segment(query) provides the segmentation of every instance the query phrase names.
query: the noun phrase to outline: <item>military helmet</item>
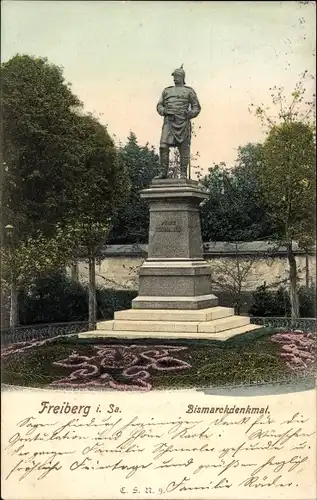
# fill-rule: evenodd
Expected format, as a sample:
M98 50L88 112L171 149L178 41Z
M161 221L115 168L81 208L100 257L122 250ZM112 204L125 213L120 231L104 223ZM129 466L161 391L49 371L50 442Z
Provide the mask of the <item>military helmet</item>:
M183 63L180 68L175 69L172 74L173 77L176 74L181 75L183 77L184 83L185 85L185 72L183 68Z

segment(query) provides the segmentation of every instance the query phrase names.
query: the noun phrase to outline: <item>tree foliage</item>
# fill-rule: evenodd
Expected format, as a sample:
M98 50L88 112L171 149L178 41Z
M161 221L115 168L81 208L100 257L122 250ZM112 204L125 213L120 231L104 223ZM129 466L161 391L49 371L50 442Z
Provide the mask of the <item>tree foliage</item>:
M37 237L40 232L43 237L55 236L57 225L68 227L73 222L78 233L77 220L86 225L109 223L110 219L124 201L128 188L124 168L113 142L104 126L99 123L93 116L84 114L79 99L71 92L70 85L65 82L62 70L45 59L18 55L0 67L3 84L3 116L4 138L3 156L4 160L4 182L2 206L3 210L3 225L9 223L14 226L16 235L19 240L26 240L31 236ZM83 233L85 239L87 232L86 227Z
M78 116L73 111L82 109L80 101L71 91L69 84L65 83L61 68L51 64L45 58L35 58L25 55L18 55L1 65L2 93L4 182L3 195L3 222L13 224L20 238L34 234L40 229L45 235L54 234L56 223L61 221L67 213L68 205L67 201L70 197L78 163L74 155L72 131Z
M239 148L237 161L233 168L229 170L223 162L209 169L209 173L201 179L201 184L208 193L209 197L201 208L203 241L246 241L273 238L278 228L270 219L266 211L266 206L261 191L259 181L259 170L262 159L263 150L262 145L250 143Z
M126 201L129 190L129 184L126 174L124 165L107 130L92 114L77 116L76 126L73 132L76 156L76 177L73 181L73 188L69 198L70 206L67 217L88 224L104 223L108 224L112 217ZM86 237L86 229L83 233Z
M97 250L109 230L113 216L124 202L129 188L124 167L113 142L104 126L90 114L84 114L81 102L71 91L70 84L65 82L62 69L50 63L44 58L17 55L1 66L3 109L3 185L1 207L3 215L2 231L7 224L14 225L15 241L14 246L3 248L6 266L12 268L5 276L14 280L17 286L29 279L38 277L40 273L50 272L56 266L60 267L72 261L79 246L85 246L90 259L94 259Z
M52 271L55 269L63 269L72 259L74 245L78 246L80 240L78 236L71 226L62 227L57 223L54 236L48 237L39 232L35 235L30 235L25 240L19 240L16 236L10 246L7 241L1 248L1 264L2 262L1 277L2 285L5 286L10 283L14 279L19 287L23 287L44 274Z
M301 247L306 248L315 242L316 171L315 94L311 99L306 97L308 91L305 85L307 78L307 70L301 76L289 100L285 96L283 88L273 87L272 94L273 109L277 111L275 116L262 106L255 107L255 113L267 127L267 136L263 146L263 160L260 166L259 174L261 189L272 220L277 221L281 228L280 240L286 244L290 273L290 293L292 316L296 317L299 313L299 306L297 265L292 246L292 241L296 239Z
M119 156L125 167L128 180L130 187L130 192L128 200L126 204L118 213L114 220L113 228L109 236L110 243L147 243L148 239L149 217L148 205L140 196L140 190L148 188L152 180L159 172L159 159L154 149L147 144L144 146L140 146L137 141L135 134L131 132L125 145L120 148Z
M314 243L314 229L315 225L313 208L315 204L316 191L315 174L315 144L311 127L301 122L285 122L272 128L264 144L264 160L260 172L261 188L273 217L283 224L284 234L286 241L296 240L304 248Z

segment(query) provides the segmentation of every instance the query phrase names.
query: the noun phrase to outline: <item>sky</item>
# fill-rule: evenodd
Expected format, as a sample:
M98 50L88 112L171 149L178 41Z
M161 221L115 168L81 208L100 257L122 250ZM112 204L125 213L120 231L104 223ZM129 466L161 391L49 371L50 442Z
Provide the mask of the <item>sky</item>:
M63 67L66 81L71 82L73 91L82 101L85 109L96 114L117 142L125 143L131 130L135 133L141 146L148 142L158 148L163 119L156 113L156 105L162 91L166 86L173 85L172 71L183 63L186 74L186 84L195 89L202 108L201 114L193 121L196 133L192 141L192 151L200 154L199 163L205 173L213 163L226 162L230 167L237 157L237 147L264 140L264 132L259 119L249 114L248 105L271 104L270 89L275 85L285 87L285 94L290 94L303 71L315 74L315 60L313 53L316 41L316 6L313 1L304 6L300 2L240 1L216 1L208 2L138 1L122 2L100 1L51 1L3 0L2 5L1 36L1 61L5 62L18 53L46 57L50 62Z

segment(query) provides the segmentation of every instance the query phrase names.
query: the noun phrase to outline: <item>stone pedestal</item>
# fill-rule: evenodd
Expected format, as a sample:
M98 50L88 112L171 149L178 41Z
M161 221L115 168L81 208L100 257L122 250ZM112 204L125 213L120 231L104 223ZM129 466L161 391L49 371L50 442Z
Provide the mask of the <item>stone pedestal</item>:
M132 309L174 309L191 310L209 308L219 305L217 297L211 293L211 267L203 258L203 247L199 211L199 205L208 196L198 188L198 182L187 179L163 179L161 180L154 180L149 188L142 191L140 196L149 201L150 221L148 252L148 257L141 267L139 273L139 294L132 302Z
M131 310L115 311L113 320L99 322L96 330L80 333L78 337L87 338L154 339L206 339L224 341L230 338L255 331L262 326L250 324L250 318L243 316L235 316L233 308L218 306L218 298L211 293L211 267L204 259L199 212L199 205L207 196L199 188L197 182L190 180L167 179L163 180L154 180L150 188L142 191L141 196L148 200L150 212L150 226L148 250L148 258L140 268L139 279L139 295L133 300Z

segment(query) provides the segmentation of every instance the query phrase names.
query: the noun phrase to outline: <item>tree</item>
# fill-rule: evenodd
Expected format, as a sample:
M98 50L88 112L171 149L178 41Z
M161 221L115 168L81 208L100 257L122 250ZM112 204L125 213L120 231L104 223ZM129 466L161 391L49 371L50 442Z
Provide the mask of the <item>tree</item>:
M112 219L119 209L126 202L129 191L129 184L124 165L105 127L99 123L95 117L90 115L78 117L76 129L78 165L77 176L69 203L71 200L68 216L73 228L77 233L82 251L88 260L89 270L89 317L90 329L96 322L96 285L95 270L96 260L112 226Z
M131 188L127 203L119 211L113 222L113 227L109 236L110 243L147 243L148 239L149 216L147 203L140 198L140 190L149 187L152 180L159 172L159 158L154 149L147 144L144 146L140 146L137 141L135 134L131 131L126 145L120 148L119 156L125 167L128 180Z
M272 128L264 145L264 161L261 174L261 183L264 195L270 208L273 217L282 222L284 227L283 238L286 242L290 274L290 288L292 316L297 318L299 314L299 306L297 276L297 266L292 246L294 240L298 242L303 249L314 243L314 230L315 224L313 208L315 204L315 147L312 130L309 126L300 122L285 122Z
M51 64L44 58L38 58L25 55L17 55L1 65L3 136L2 160L1 164L3 181L1 197L2 225L2 235L6 225L14 226L14 244L12 248L4 247L3 253L7 252L6 264L7 270L6 279L11 278L11 326L17 322L17 298L18 286L23 286L30 277L30 269L35 276L40 270L51 269L56 257L61 264L68 261L69 251L62 242L72 243L67 238L69 227L61 239L61 221L65 226L68 210L67 200L71 194L77 166L73 154L73 136L71 132L77 119L77 113L82 105L77 97L71 92L70 84L65 83L61 68ZM43 241L45 241L45 250L43 254Z
M268 255L264 255L257 253L250 255L243 255L243 246L235 242L234 248L235 246L234 258L224 259L212 266L213 272L213 283L221 289L229 294L234 305L236 314L240 314L243 303L243 292L248 282L248 280L257 262L261 259L266 258L268 262Z
M68 262L69 251L63 243L70 243L65 231L62 237L60 223L67 213L66 198L71 191L75 168L73 158L72 137L69 132L72 128L76 117L73 111L82 108L79 99L71 92L70 85L65 83L61 68L48 63L47 59L17 55L1 65L2 97L3 142L1 168L3 181L1 197L2 225L1 230L3 235L5 226L14 226L14 237L9 246L4 244L2 250L4 264L2 268L6 281L11 280L11 327L18 323L17 299L18 287L23 286L31 277L31 270L34 276L46 269L51 269L56 261L62 264Z
M272 222L266 211L266 206L259 185L259 166L262 160L262 144L249 144L238 149L238 157L234 166L229 170L224 162L209 169L209 173L201 179L201 184L209 195L208 199L204 202L201 208L203 241L246 241L272 238L278 229Z
M36 235L27 237L25 240L18 239L13 226L7 226L0 252L1 262L1 290L3 295L7 292L10 296L10 327L14 328L19 324L18 309L18 295L20 290L26 287L36 279L45 274L57 269L62 269L72 261L73 247L80 242L76 239L77 235L73 232L71 227L61 227L57 224L54 236L47 237L38 231Z
M122 162L106 129L93 116L84 114L81 103L64 80L62 69L49 63L46 59L18 55L1 66L3 105L3 122L4 134L3 161L4 181L1 205L3 216L3 226L13 225L15 229L14 253L20 255L20 261L8 259L11 269L7 276L17 285L31 278L30 274L21 272L21 266L25 265L42 273L52 269L54 263L64 265L76 257L76 250L81 242L87 249L91 272L91 291L89 301L93 312L95 302L94 267L97 244L107 233L113 215L124 201L128 188ZM43 240L47 249L46 255L42 254ZM16 297L12 296L11 304L16 304ZM93 321L96 315L91 312ZM18 292L13 285L12 291ZM49 248L55 249L51 254ZM18 268L12 269L13 264Z
M55 224L66 218L69 206L67 201L71 196L78 163L74 155L74 135L71 133L77 120L77 114L82 106L78 98L71 92L70 84L65 83L61 68L51 64L46 59L22 55L18 55L1 65L3 133L3 160L4 178L2 208L4 226L9 223L15 227L16 234L22 239L40 230L45 235L55 234Z
M268 128L268 133L263 148L263 159L260 170L260 181L263 194L269 209L271 218L279 223L282 228L281 240L287 247L287 253L289 265L291 312L292 317L298 317L299 311L298 285L296 260L293 252L292 243L295 239L303 249L314 244L316 191L316 172L315 168L316 154L314 111L314 99L310 101L304 101L306 92L304 85L307 73L305 70L296 86L289 105L283 93L283 88L274 88L272 94L273 104L278 106L279 110L276 118L269 116L267 110L260 106L255 109L256 114Z

